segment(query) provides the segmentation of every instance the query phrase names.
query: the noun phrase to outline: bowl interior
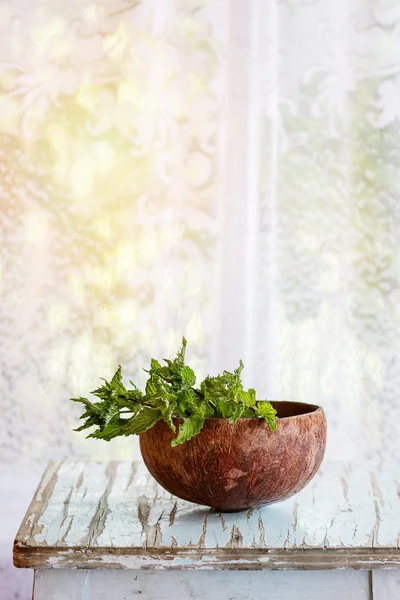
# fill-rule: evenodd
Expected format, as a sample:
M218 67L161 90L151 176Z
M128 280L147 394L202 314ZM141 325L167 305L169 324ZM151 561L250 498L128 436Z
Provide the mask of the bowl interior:
M306 403L285 401L271 401L271 405L274 407L277 412L277 416L281 419L286 418L312 413L321 408L316 405Z

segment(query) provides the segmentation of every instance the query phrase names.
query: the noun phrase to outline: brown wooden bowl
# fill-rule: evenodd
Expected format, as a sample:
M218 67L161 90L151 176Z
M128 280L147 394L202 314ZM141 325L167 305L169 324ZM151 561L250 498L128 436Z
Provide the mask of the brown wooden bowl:
M323 459L326 442L326 421L323 409L315 405L297 402L270 402L277 411L277 429L273 433L265 421L259 418L242 418L232 425L225 418L207 418L201 433L182 445L171 447L171 442L175 435L164 421L160 421L151 429L140 435L140 447L143 459L149 471L161 486L174 495L185 500L208 506L222 512L233 512L284 500L301 490L314 476ZM175 419L175 425L179 425L181 419Z

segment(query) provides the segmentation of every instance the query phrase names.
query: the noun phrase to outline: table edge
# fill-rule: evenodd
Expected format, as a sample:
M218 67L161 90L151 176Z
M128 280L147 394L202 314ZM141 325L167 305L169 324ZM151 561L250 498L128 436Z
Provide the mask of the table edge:
M104 569L171 569L175 570L228 569L242 570L251 569L300 569L304 570L327 569L367 569L400 568L400 548L395 548L307 548L284 548L242 549L237 550L225 548L211 549L196 549L185 547L178 547L173 549L149 548L118 548L107 547L92 548L51 546L36 548L15 540L13 552L14 565L19 568Z

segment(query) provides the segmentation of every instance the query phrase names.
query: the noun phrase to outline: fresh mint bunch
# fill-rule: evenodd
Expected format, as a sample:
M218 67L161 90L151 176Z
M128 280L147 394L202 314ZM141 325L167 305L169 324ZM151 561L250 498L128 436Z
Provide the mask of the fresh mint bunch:
M104 384L91 393L99 400L91 403L87 398L71 398L72 401L84 404L85 410L81 417L85 422L76 431L96 427L95 431L86 436L108 441L116 437L142 433L154 426L161 419L178 435L172 440L172 446L176 446L189 440L201 431L205 418L227 418L232 424L245 417L258 417L264 419L272 430L276 429L276 411L268 401L257 401L255 389L244 390L241 378L243 367L242 361L233 373L226 371L215 377L207 377L196 387L196 377L192 369L184 363L187 341L183 338L181 347L174 360L165 359L163 365L154 359L151 360L150 369L146 371L149 376L143 394L131 380L132 389L126 389L122 381L121 365L117 370L110 382L103 379ZM178 417L182 419L177 432L174 421Z

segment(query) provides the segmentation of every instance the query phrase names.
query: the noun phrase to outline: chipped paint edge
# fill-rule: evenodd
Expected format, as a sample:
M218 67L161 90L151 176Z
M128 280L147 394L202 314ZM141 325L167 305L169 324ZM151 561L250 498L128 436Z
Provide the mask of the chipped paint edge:
M100 549L71 548L67 549L48 547L34 553L20 542L16 542L14 549L14 565L21 568L102 569L158 569L188 570L221 569L255 570L264 569L292 569L305 570L328 569L400 569L400 552L393 552L393 549L369 551L342 548L338 549L311 550L291 549L275 549L253 552L241 551L240 555L230 551L203 551L187 548L177 548L173 553L169 551L162 552L137 549L129 552L113 549L106 550Z

